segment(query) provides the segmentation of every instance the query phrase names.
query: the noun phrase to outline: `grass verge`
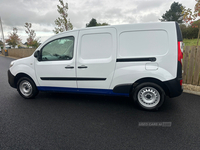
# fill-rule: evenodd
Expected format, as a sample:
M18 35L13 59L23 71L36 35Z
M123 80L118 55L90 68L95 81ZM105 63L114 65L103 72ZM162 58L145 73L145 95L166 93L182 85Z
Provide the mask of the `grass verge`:
M185 46L196 46L197 44L197 39L183 39L183 44L184 42ZM200 46L200 39L198 45Z

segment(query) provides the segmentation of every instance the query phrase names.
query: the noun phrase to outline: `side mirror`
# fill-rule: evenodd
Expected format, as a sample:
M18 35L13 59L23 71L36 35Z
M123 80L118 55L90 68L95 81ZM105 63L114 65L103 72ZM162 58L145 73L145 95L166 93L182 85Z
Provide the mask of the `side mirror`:
M34 53L34 57L38 59L39 57L39 50L38 50Z

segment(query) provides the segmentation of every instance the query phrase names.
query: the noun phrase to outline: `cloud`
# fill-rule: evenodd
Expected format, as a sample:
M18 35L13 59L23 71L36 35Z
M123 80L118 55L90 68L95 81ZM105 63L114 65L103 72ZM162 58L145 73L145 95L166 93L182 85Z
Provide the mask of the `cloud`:
M93 18L97 19L97 22L101 23L105 22L111 25L120 24L136 23L145 22L157 22L160 17L169 9L174 0L124 0L126 1L117 0L64 0L64 2L68 2L69 9L68 12L70 20L74 27L74 29L81 28L85 28L86 23L88 23ZM57 5L59 5L59 1L57 0L1 0L0 1L1 6L0 13L2 19L5 36L10 32L12 32L12 27L17 27L19 33L24 37L26 37L24 25L26 21L33 24L33 28L38 36L45 37L40 39L44 39L49 36L53 34L52 30L53 30L55 26L54 21L59 15L57 11ZM194 8L195 1L181 0L176 0L180 3L190 8Z
M104 1L103 0L99 1L101 0L87 0L86 2L85 0L83 4L84 8L89 9L93 8L94 9L101 7L104 5Z
M43 1L39 2L38 0L35 2L27 0L23 0L26 2L23 2L23 3L18 0L14 1L12 2L14 3L10 3L10 1L1 4L1 6L0 13L3 14L2 16L4 24L10 26L15 26L22 25L26 22L40 23L45 24L53 24L52 20L56 18L57 18L58 14L56 10L52 9L49 10L45 2ZM44 6L43 8L41 7Z
M169 2L171 1L156 0L149 0L147 1L138 1L136 2L137 6L137 10L141 12L146 11L150 11L158 9L163 5L164 5Z
M109 10L105 11L104 16L108 18L110 18L117 17L115 18L119 17L119 18L123 16L122 10L119 8L110 8L112 9L107 9Z
M140 18L140 22L158 22L159 21L159 17L161 16L159 16L155 13L150 13L152 14L145 15Z

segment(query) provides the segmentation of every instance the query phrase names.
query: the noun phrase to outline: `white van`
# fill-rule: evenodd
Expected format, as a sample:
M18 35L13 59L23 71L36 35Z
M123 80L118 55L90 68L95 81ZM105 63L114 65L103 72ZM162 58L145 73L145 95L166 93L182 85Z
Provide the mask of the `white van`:
M146 109L156 109L162 105L166 94L169 97L179 96L182 92L182 64L181 62L183 57L182 36L179 26L176 22L162 22L160 23L148 23L124 25L108 26L82 29L69 31L58 34L50 38L38 47L33 55L29 57L17 60L11 62L8 72L9 83L12 87L16 88L21 96L27 99L35 97L39 91L54 91L63 92L84 93L88 94L92 93L99 94L130 96L137 103L142 107Z

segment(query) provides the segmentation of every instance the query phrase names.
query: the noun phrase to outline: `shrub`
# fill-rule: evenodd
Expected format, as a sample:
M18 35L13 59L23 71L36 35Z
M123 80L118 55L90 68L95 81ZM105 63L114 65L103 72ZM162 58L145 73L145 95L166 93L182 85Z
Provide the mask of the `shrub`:
M196 39L198 37L198 33L199 29L197 28L195 28L192 26L191 25L187 26L185 24L181 24L180 26L181 32L182 30L182 35L184 39Z

